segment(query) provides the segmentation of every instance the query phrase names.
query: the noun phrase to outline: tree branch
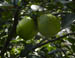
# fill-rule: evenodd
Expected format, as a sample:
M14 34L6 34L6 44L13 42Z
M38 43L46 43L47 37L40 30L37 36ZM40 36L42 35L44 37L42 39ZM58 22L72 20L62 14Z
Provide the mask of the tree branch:
M27 54L28 56L29 52L33 52L35 49L40 47L51 42L53 42L61 39L62 38L63 38L70 35L75 35L75 32L71 33L69 33L59 37L51 40L49 40L43 43L39 43L34 46L33 45L31 49L28 49L27 53L26 54L26 55L24 53L25 57ZM19 56L21 56L22 52L21 53Z
M20 9L19 11L18 7L14 15L14 22L12 27L10 31L9 29L8 37L5 43L4 42L4 47L3 47L1 52L1 56L4 57L4 53L7 51L9 44L13 37L16 32L16 28L18 21L19 17L18 17Z
M51 42L53 42L61 39L62 38L63 38L70 35L74 35L75 33L74 31L73 33L69 33L59 37L52 40L47 40L49 41L39 44L38 44L32 48L33 52L36 48L38 48L42 46Z

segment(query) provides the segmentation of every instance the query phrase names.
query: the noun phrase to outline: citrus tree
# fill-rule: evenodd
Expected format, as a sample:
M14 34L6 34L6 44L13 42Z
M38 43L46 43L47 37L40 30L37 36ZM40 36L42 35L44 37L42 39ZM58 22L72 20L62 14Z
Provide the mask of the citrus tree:
M29 58L74 58L75 56L75 6L74 8L75 4L75 1L73 0L1 0L0 3L0 58L20 58L24 57Z

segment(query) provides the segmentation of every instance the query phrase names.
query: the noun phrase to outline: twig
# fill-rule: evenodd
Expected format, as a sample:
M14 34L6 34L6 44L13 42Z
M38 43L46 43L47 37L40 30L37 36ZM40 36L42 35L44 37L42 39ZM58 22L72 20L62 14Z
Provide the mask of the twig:
M43 40L41 40L39 44L40 44L47 40L46 38L43 38Z
M33 52L35 49L40 47L51 42L53 42L61 39L62 38L63 38L70 35L75 35L75 32L71 33L69 33L59 37L51 40L49 40L43 43L39 43L34 46L32 46L32 48L28 50L27 54L25 55L24 53L25 56L29 54L29 52ZM21 55L20 53L19 58Z
M36 48L38 48L42 46L51 42L55 42L54 41L60 40L60 39L70 35L74 35L75 33L74 31L73 33L69 33L60 37L56 38L52 40L47 40L49 41L39 44L38 44L32 48L33 52Z

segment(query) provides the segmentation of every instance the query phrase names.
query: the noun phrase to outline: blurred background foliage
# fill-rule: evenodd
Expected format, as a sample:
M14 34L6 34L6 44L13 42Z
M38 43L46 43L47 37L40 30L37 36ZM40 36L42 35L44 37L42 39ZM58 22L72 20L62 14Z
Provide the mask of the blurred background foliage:
M20 13L21 14L18 14L19 19L18 20L18 21L22 19L20 18L23 18L23 16L27 15L33 18L38 19L36 18L42 14L49 13L50 13L58 17L59 18L61 18L61 31L55 36L58 37L63 36L63 35L71 32L75 32L75 19L74 21L75 17L75 1L69 0L0 0L0 53L8 37L8 33L10 32L14 22L14 16L16 11L17 11L17 7L18 7L19 7ZM21 38L15 34L14 35L12 39L10 38L11 40L7 50L4 54L4 57L7 58L5 57L10 58L17 58L21 57L32 58L75 58L75 35L70 35L60 39L61 40L59 40L52 42L49 43L41 46L42 47L37 47L36 49L32 50L32 48L36 47L34 46L39 46L36 44L41 44L48 41L46 38L44 41L44 37L43 37L39 34L36 35L36 37L35 35L33 39L29 40L26 41ZM35 5L36 7L33 7L32 9L31 5ZM37 8L38 5L39 8ZM15 6L16 6L17 6L16 8ZM53 39L52 37L51 39Z

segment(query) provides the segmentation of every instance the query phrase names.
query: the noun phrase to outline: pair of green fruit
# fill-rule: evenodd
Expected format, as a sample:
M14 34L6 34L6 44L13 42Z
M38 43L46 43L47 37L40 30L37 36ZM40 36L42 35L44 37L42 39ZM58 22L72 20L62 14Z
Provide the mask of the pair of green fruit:
M34 20L31 18L27 16L25 16L21 21L19 21L18 25L17 25L17 28L16 28L17 33L20 37L24 38L26 40L30 39L31 38L34 37L37 33L39 31L42 35L46 37L51 37L53 36L60 31L60 20L55 16L51 14L44 14L44 15L42 15L37 19L37 26L35 25ZM38 27L36 28L36 27ZM37 29L38 28L38 30Z

